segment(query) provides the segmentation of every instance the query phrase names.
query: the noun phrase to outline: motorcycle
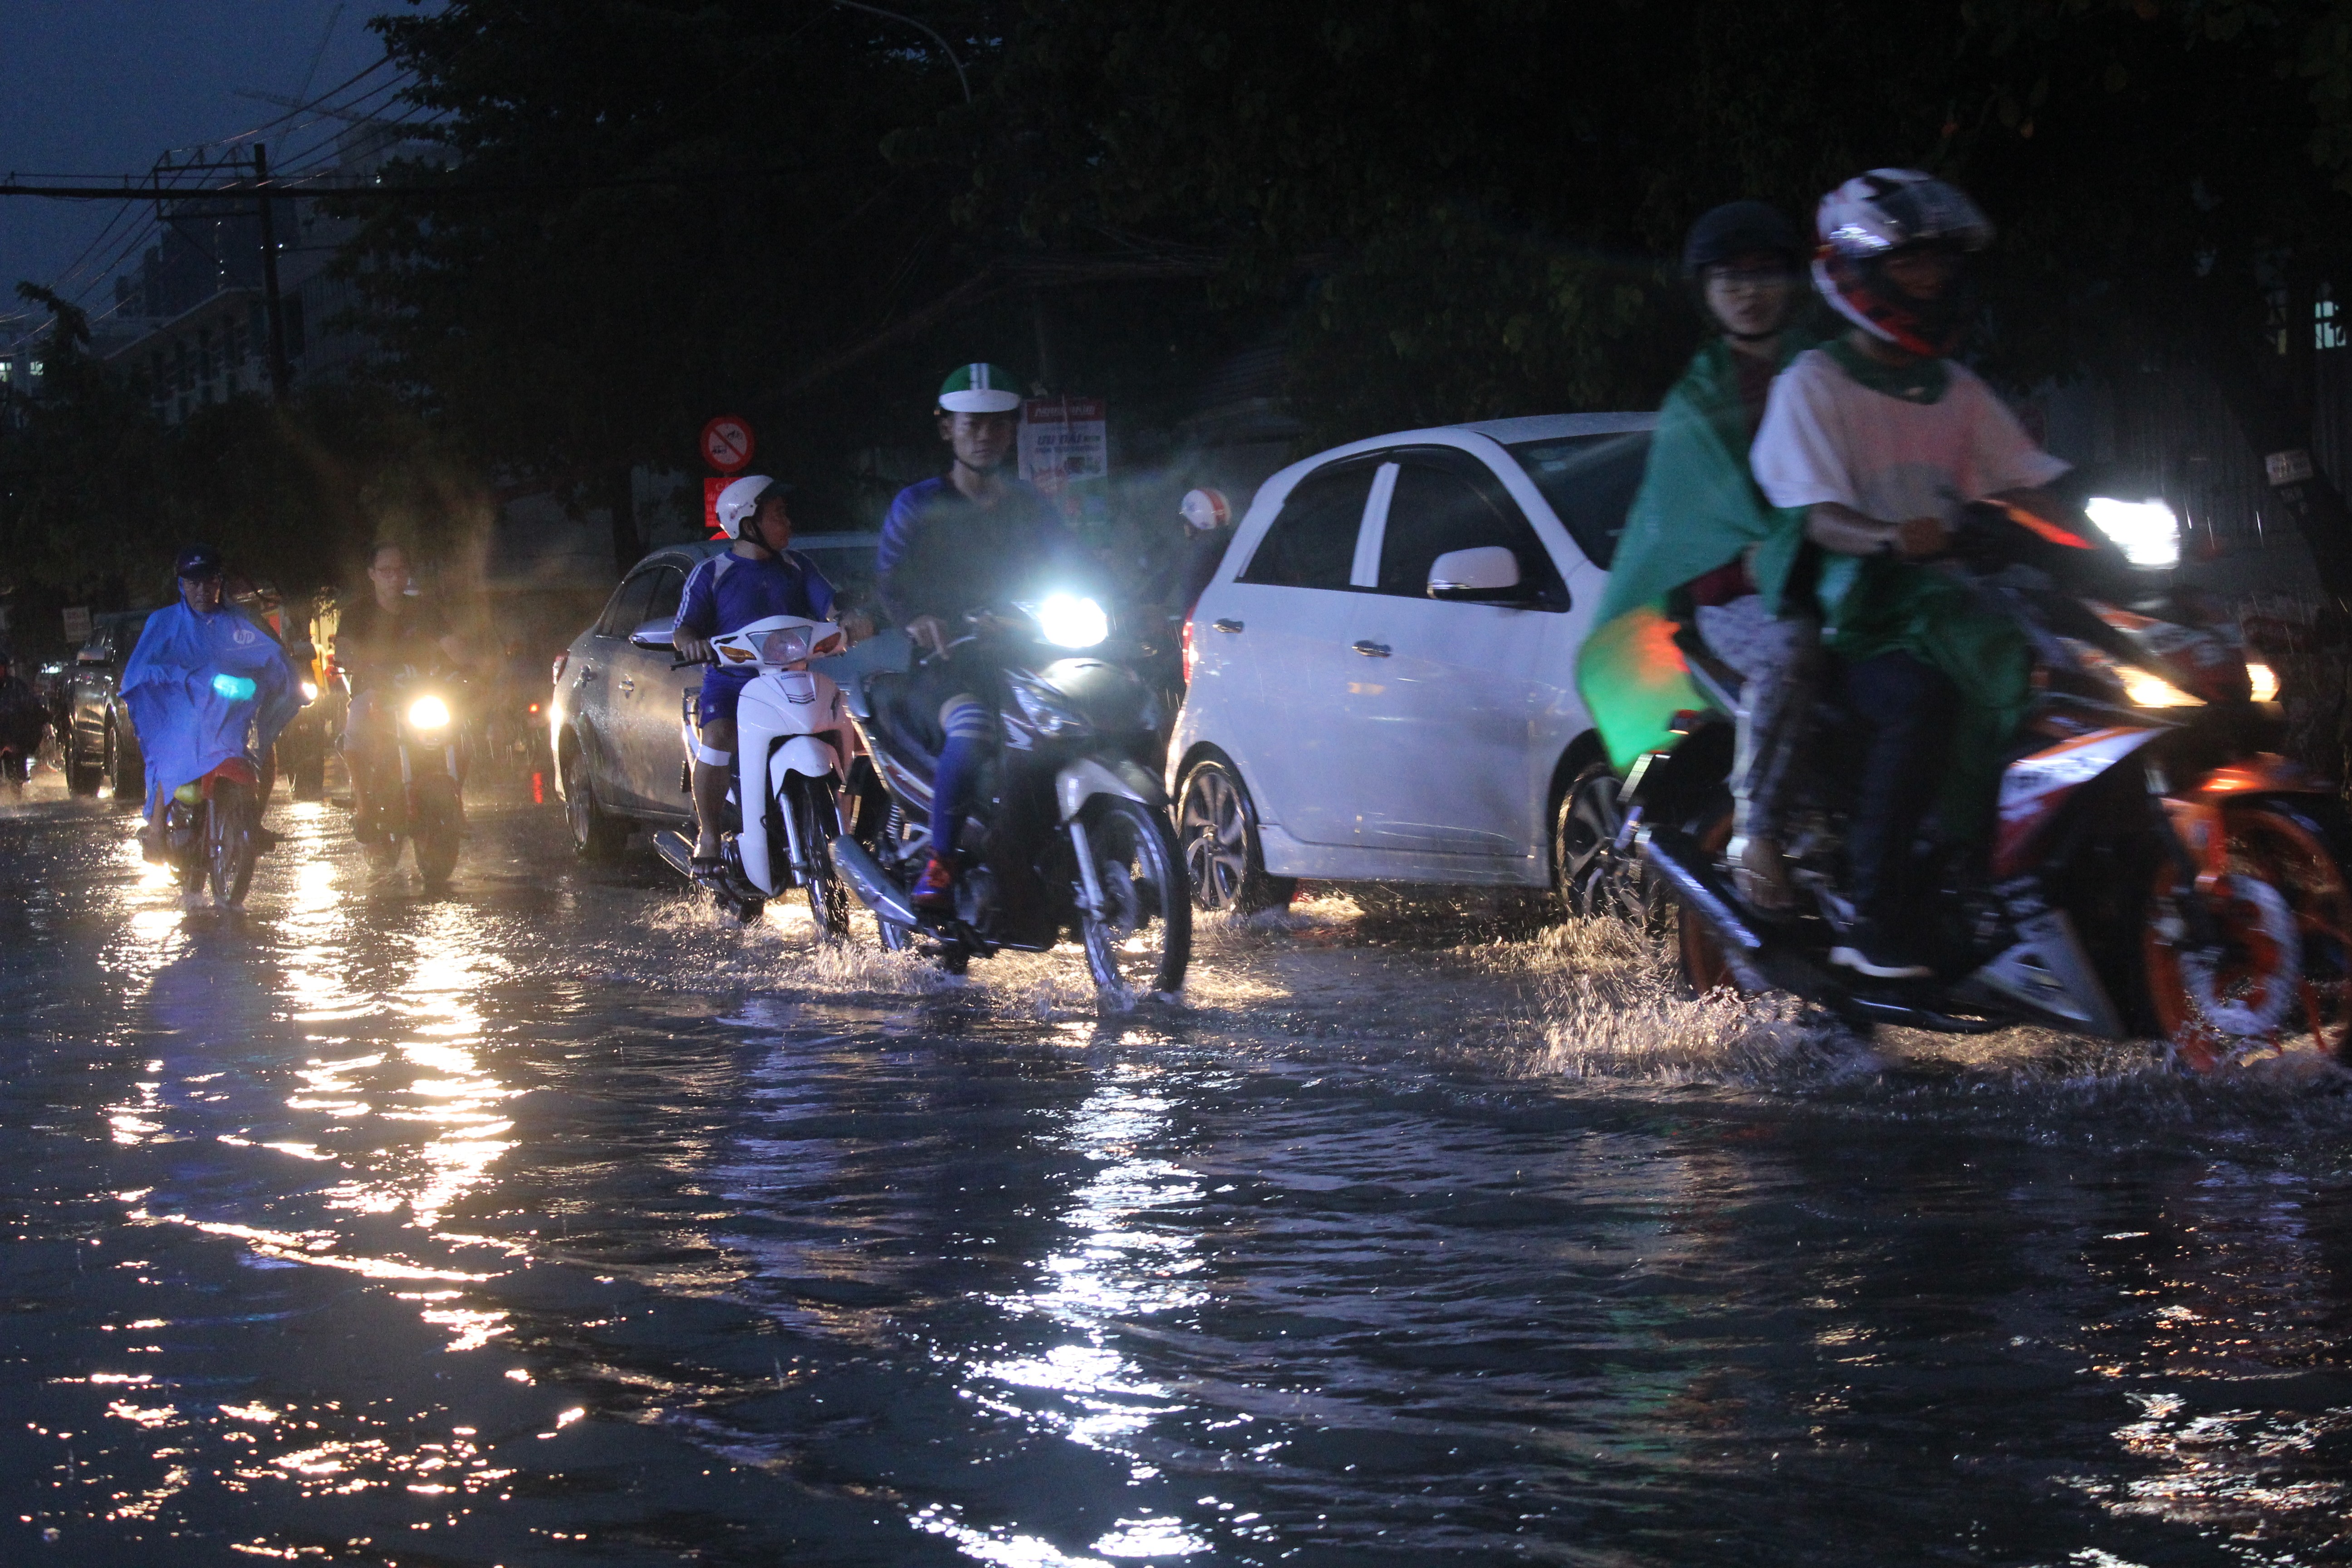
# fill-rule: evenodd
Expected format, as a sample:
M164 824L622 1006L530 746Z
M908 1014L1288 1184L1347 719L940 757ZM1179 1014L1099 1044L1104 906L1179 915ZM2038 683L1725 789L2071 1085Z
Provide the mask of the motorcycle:
M850 730L842 693L832 679L806 668L813 656L839 651L841 629L837 624L786 616L769 617L712 638L712 660L722 668L757 670L738 699L736 761L728 799L736 808L736 827L721 835L721 866L698 877L691 863L692 845L679 834L667 829L655 837L656 849L677 873L708 887L719 902L748 925L759 919L767 901L802 888L821 937L846 937L850 917L849 895L834 868L827 847L841 831L839 790L845 778ZM696 660L678 660L673 668L689 668ZM760 787L744 790L747 775Z
M937 657L979 644L994 670L1001 746L971 794L981 816L962 828L963 861L950 911L918 910L909 895L931 852L928 830L939 745L927 715L908 710L910 673L881 672L866 677L850 710L867 752L852 776L853 830L831 841L835 866L876 917L885 946L905 950L920 938L950 973L1001 950L1047 952L1068 931L1081 940L1097 991L1115 1008L1130 1005L1138 993L1173 993L1181 986L1191 952L1191 900L1161 784L1152 766L1163 718L1134 644L1112 641L1109 619L1095 599L1059 595L968 613L969 632Z
M453 873L464 831L463 784L470 763L470 744L459 718L462 706L457 683L410 668L400 670L385 692L399 789L390 790L389 781L379 779L372 797L386 804L383 838L367 848L372 869L382 875L397 868L404 847L413 844L417 875L429 890L444 888Z
M1825 955L1855 918L1840 888L1849 792L1827 773L1809 781L1784 847L1800 908L1776 915L1743 902L1725 865L1737 677L1715 661L1687 627L1629 615L1597 635L1583 673L1612 757L1631 759L1612 801L1600 799L1619 877L1648 873L1672 898L1669 918L1683 977L1701 994L1721 985L1792 993L1864 1029L1878 1022L1965 1033L2033 1022L2109 1038L2137 1035L2170 1039L2182 1064L2202 1070L2304 1044L2352 1061L2352 833L2333 789L2271 750L2281 730L2276 705L2257 702L2237 630L2178 593L2124 606L2128 572L2106 541L2018 510L1972 508L1948 568L2023 631L2033 649L2033 700L2000 780L1998 822L1983 864L1950 857L1923 921L1932 980L1872 982L1831 968ZM1842 718L1824 714L1816 754L1839 754Z
M194 895L208 883L216 908L241 908L258 854L268 840L259 822L268 791L262 769L249 755L223 760L203 777L178 786L165 804L163 839L164 859L183 894ZM251 679L221 672L211 679L215 691L232 703L252 702L257 687Z

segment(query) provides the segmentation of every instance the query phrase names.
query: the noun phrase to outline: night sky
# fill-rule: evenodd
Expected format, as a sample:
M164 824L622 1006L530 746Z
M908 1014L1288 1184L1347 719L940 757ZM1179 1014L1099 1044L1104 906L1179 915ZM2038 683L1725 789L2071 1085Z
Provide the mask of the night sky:
M234 136L280 115L278 107L233 94L240 88L289 96L298 93L324 39L310 92L313 97L370 66L383 52L365 20L394 6L389 0L0 0L0 172L26 175L143 174L165 150ZM64 291L100 310L111 305L110 278L136 260L152 205L125 216L118 204L0 197L0 342L27 324L13 289L19 279L56 285L74 268ZM320 124L287 136L289 126L268 133L273 163L318 142L332 125ZM368 79L361 89L388 80L388 68Z

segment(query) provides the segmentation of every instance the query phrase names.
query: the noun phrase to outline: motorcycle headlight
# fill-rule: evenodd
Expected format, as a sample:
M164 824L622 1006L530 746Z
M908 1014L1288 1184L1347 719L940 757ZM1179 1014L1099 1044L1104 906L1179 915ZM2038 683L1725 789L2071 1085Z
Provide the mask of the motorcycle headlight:
M2155 709L2204 706L2202 700L2148 672L2129 667L2118 668L2126 699L2135 706Z
M1087 719L1042 685L1008 674L1008 689L1024 720L1042 736L1057 737L1082 731L1089 727Z
M2173 509L2158 499L2135 502L2106 497L2093 497L2083 503L2085 515L2124 554L2131 566L2147 568L2170 568L2179 560L2179 525Z
M299 682L299 689L303 703L307 705L316 700L319 694L319 687L313 682L306 680Z
M1059 647L1073 648L1093 647L1106 639L1110 632L1107 613L1095 599L1068 595L1054 595L1045 599L1033 612L1044 639Z
M215 673L211 681L212 689L218 695L230 701L244 701L253 700L257 690L257 684L252 679L224 673Z
M2259 702L2275 701L2279 697L2279 679L2270 665L2260 661L2248 660L2245 667L2249 679L2251 700Z
M761 660L765 663L779 666L788 666L806 661L810 657L810 632L806 627L783 628L768 634L761 646Z
M450 721L450 712L446 703L438 696L425 695L414 700L407 711L407 721L411 727L419 731L432 731L446 727Z

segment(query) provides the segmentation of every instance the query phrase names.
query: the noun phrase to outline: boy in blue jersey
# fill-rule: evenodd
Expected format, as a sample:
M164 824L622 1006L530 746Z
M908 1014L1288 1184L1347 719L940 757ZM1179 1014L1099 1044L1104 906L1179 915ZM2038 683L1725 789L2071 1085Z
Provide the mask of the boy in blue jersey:
M747 476L722 489L715 505L721 529L734 542L730 551L699 562L686 580L672 643L681 658L707 662L712 656L711 639L768 616L789 616L821 621L834 619L835 598L833 587L811 560L789 550L793 531L781 487L769 476ZM720 830L736 737L736 708L740 693L755 671L708 667L696 706L700 742L696 746L690 780L698 829L692 860L698 871L716 871L720 862ZM870 634L870 621L854 614L843 620L845 633L854 639Z

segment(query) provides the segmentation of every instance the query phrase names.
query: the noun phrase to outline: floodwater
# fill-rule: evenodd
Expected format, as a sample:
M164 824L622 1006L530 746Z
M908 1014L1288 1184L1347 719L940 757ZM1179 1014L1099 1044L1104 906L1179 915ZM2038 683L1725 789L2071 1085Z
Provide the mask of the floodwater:
M2043 1037L1861 1042L1768 1005L1679 1000L1629 932L1425 911L1376 919L1338 895L1260 924L1210 929L1186 1003L1098 1020L1076 954L978 963L967 985L870 950L822 953L795 910L743 931L698 909L644 853L614 871L573 868L553 807L486 791L450 897L370 878L332 809L289 805L243 917L187 910L139 863L128 817L50 787L0 805L0 1561L9 1564L2287 1564L2351 1560L2352 1371L2344 1344L2352 1286L2352 1098L2334 1070L2289 1065L2190 1082L2132 1048Z

